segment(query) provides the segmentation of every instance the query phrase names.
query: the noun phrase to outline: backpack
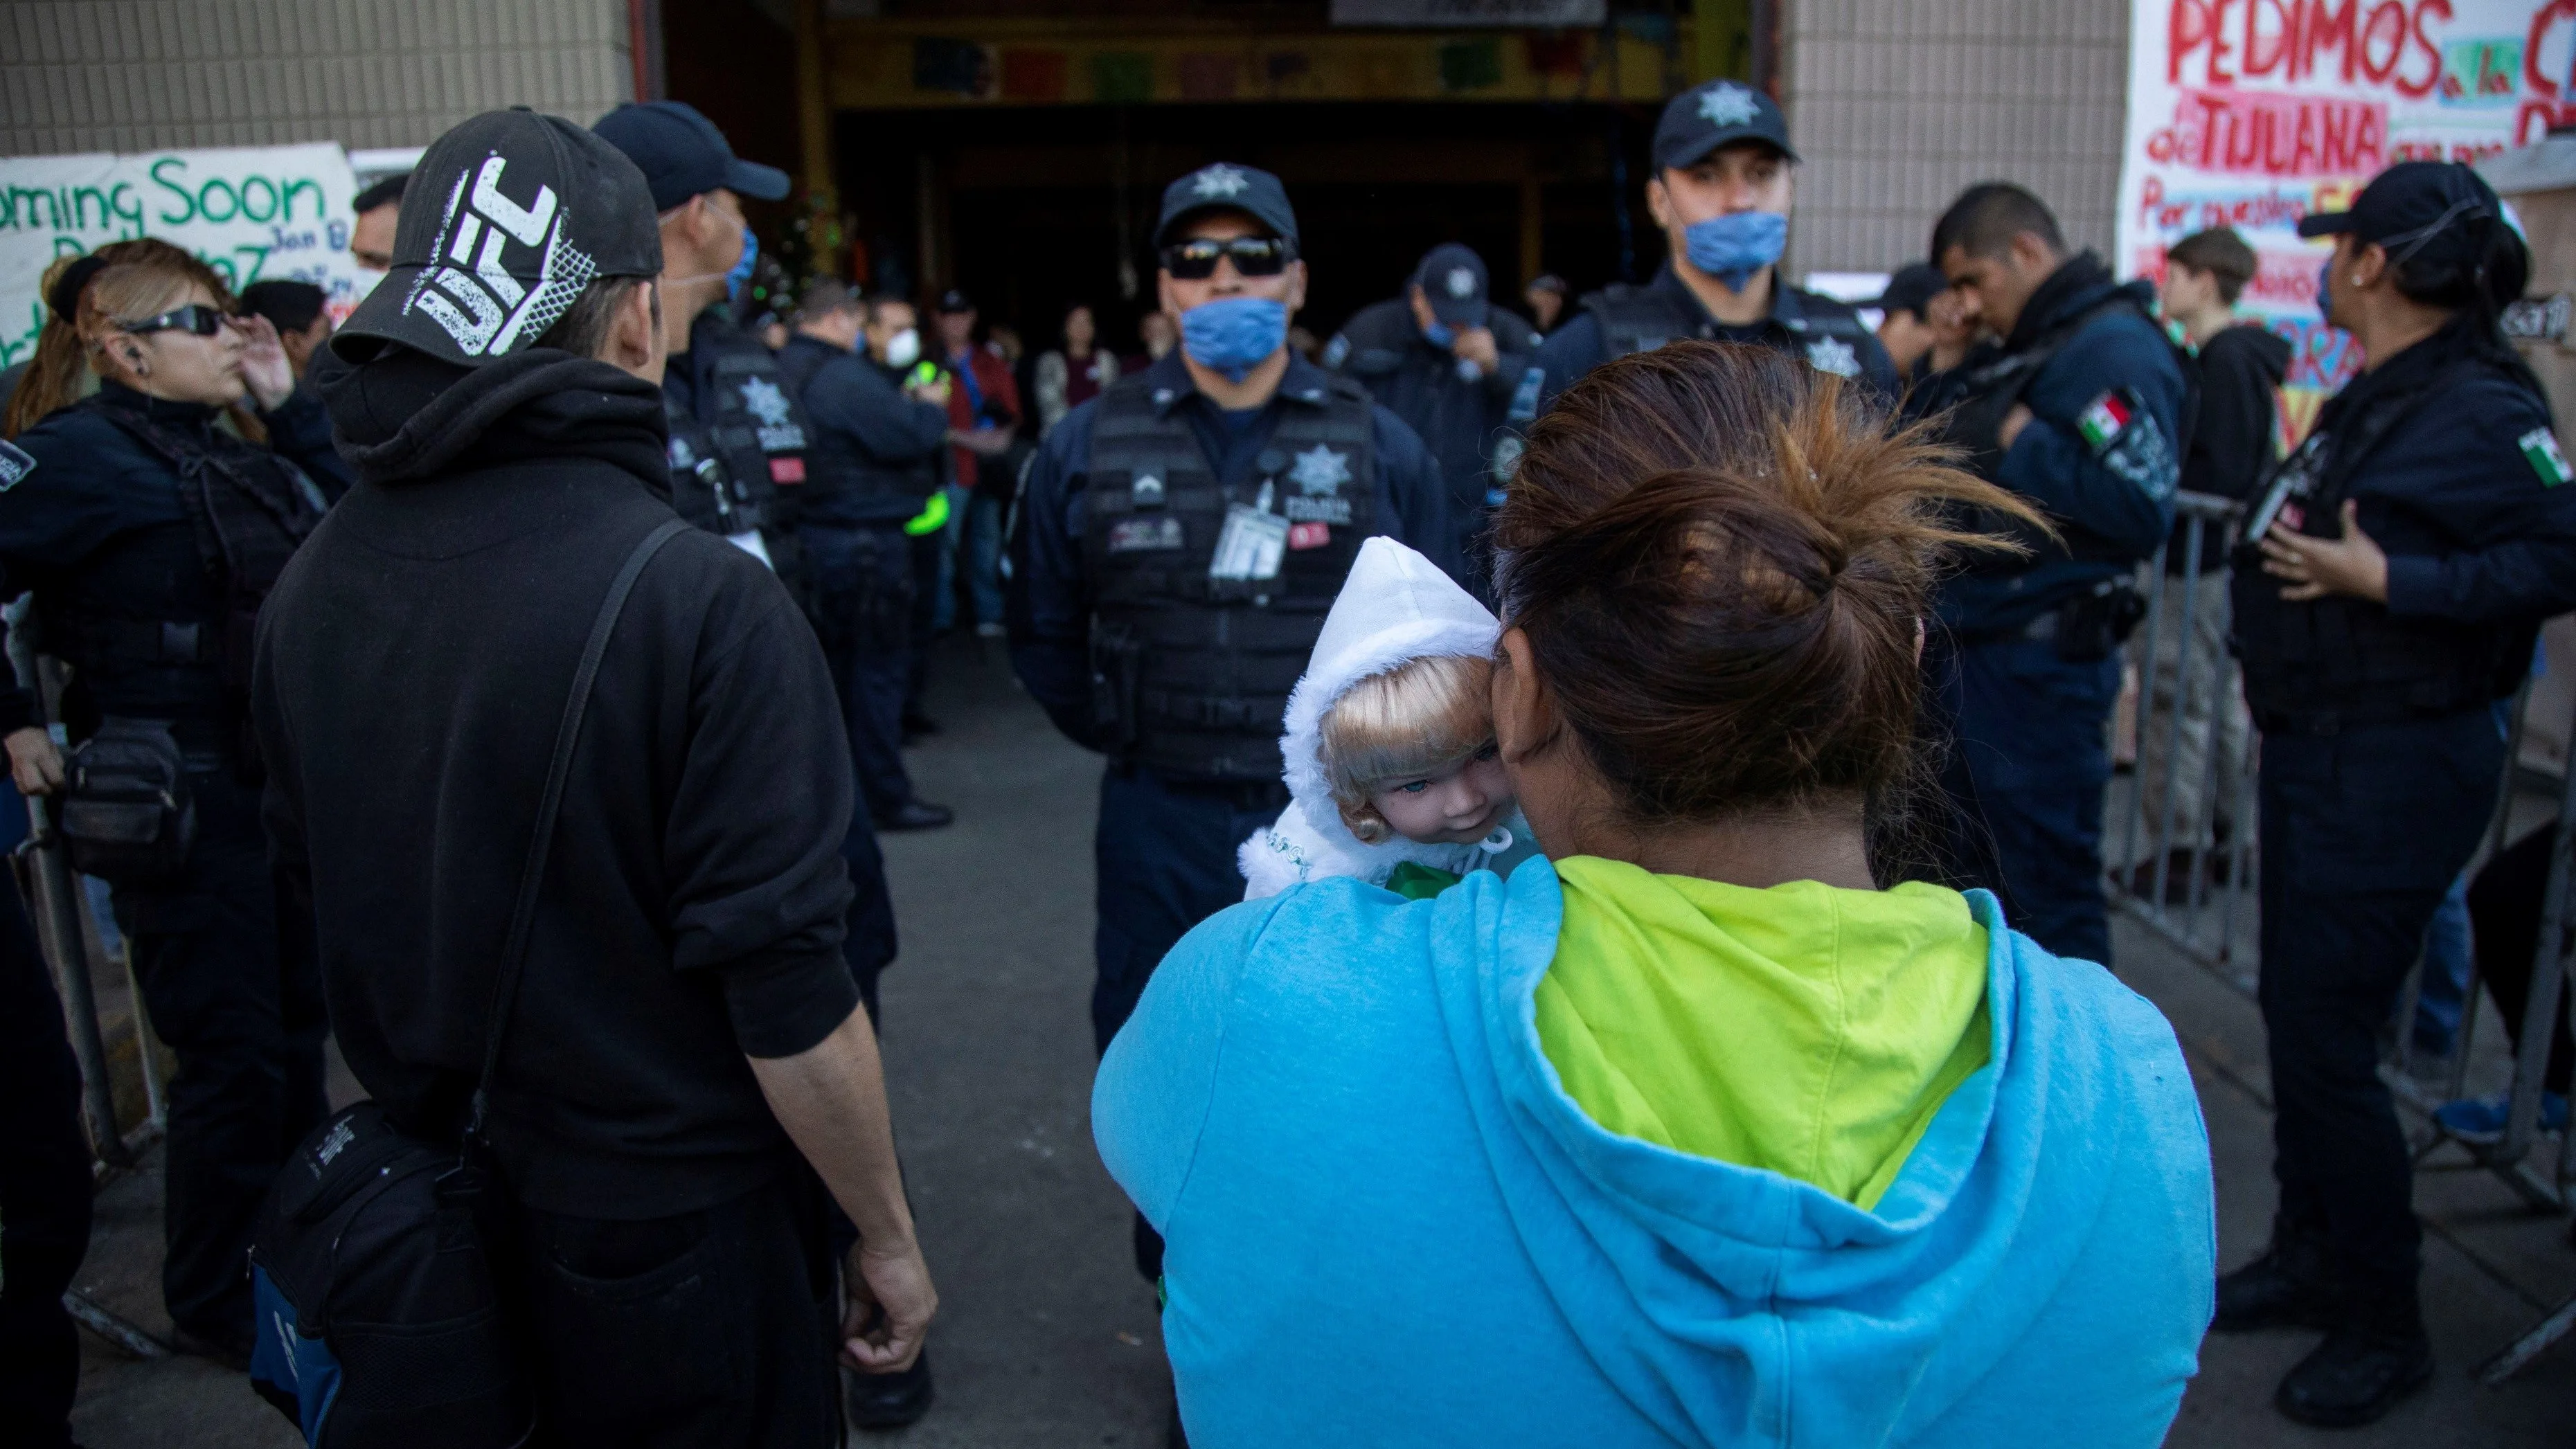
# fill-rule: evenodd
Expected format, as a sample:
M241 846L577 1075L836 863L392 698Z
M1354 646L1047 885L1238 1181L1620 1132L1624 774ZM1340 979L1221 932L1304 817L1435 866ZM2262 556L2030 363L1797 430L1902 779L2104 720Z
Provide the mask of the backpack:
M459 1143L437 1143L396 1126L373 1101L355 1103L316 1128L298 1147L271 1188L255 1227L251 1256L255 1337L250 1373L253 1388L293 1420L314 1448L508 1449L534 1432L534 1400L503 1311L492 1265L505 1200L481 1135L487 1097L519 976L573 749L601 658L630 589L653 554L689 526L674 518L649 533L630 554L599 609L565 703L505 941L468 1123Z

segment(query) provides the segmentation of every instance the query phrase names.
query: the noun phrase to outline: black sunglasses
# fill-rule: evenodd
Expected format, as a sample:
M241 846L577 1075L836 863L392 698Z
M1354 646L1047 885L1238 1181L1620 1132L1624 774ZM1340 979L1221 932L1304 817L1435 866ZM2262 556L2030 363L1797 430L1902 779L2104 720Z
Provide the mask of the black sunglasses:
M213 337L221 334L228 319L227 314L216 308L202 304L189 304L149 318L118 324L120 330L130 334L144 334L166 330L181 330L200 337Z
M1161 251L1162 267L1176 279L1200 280L1212 277L1221 258L1232 257L1237 272L1244 277L1266 277L1279 275L1296 256L1295 243L1284 238L1242 237L1228 240L1194 239L1166 246Z

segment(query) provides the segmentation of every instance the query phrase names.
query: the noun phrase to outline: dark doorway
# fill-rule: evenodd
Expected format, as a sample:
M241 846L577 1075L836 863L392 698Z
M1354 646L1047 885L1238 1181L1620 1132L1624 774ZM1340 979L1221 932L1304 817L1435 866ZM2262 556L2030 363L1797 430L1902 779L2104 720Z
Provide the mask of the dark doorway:
M987 321L1012 324L1033 350L1052 344L1065 305L1079 299L1096 307L1107 345L1132 351L1136 318L1155 306L1148 238L1163 187L1175 177L1217 158L1262 166L1281 174L1297 207L1312 284L1300 324L1324 338L1354 309L1397 293L1422 253L1444 241L1466 242L1487 259L1498 299L1516 305L1525 269L1559 272L1581 289L1650 271L1661 255L1640 194L1650 115L1602 104L1232 104L839 113L836 136L841 188L872 288L922 295L952 284L974 296Z

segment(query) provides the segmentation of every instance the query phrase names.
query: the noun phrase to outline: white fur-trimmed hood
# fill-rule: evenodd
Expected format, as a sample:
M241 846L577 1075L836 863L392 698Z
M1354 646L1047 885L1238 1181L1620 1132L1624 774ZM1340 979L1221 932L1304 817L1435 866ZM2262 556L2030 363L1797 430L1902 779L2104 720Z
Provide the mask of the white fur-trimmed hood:
M1423 555L1390 538L1374 536L1365 540L1317 639L1307 670L1290 696L1281 744L1292 802L1279 824L1245 842L1238 856L1256 896L1270 894L1298 880L1328 875L1358 875L1378 881L1403 860L1447 868L1476 859L1480 846L1419 845L1399 837L1374 847L1360 841L1341 820L1320 764L1320 720L1354 683L1412 660L1430 656L1491 657L1501 632L1496 617ZM1302 869L1291 857L1304 856Z

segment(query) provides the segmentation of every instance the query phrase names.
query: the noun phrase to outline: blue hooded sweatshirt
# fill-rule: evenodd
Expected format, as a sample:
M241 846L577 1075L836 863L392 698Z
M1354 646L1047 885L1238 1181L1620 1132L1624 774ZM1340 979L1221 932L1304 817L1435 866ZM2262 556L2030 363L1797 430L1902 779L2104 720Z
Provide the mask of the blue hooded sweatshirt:
M2173 1420L2211 1313L2215 1247L2209 1154L2195 1094L2172 1031L2155 1009L2094 964L2055 958L2004 926L1991 895L1967 897L1989 936L1990 1061L1953 1091L1873 1211L1802 1182L1604 1132L1564 1093L1534 1029L1533 992L1554 958L1564 898L1550 863L1534 858L1505 880L1481 871L1435 899L1410 902L1352 879L1322 880L1220 912L1173 949L1104 1059L1094 1092L1094 1132L1106 1165L1166 1240L1164 1332L1188 1437L1200 1449L1329 1444L1620 1446L2155 1446Z

